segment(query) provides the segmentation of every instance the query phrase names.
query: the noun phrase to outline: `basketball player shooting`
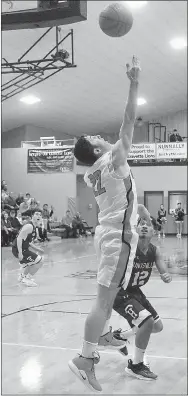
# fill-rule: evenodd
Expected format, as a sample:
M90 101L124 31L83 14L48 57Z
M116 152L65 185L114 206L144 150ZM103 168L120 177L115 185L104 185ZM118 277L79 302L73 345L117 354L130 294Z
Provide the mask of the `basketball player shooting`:
M83 163L91 166L84 176L84 180L88 186L92 187L100 212L98 217L100 225L96 228L95 237L95 246L99 263L97 278L98 283L96 300L92 309L86 320L82 354L77 356L69 362L69 367L82 382L91 389L95 391L101 391L102 389L95 376L95 364L99 362L100 358L99 353L96 351L97 345L101 346L110 345L114 349L121 349L123 345L121 340L116 340L113 336L112 330L109 326L114 300L120 288L126 289L128 284L138 241L138 235L136 231L138 205L137 204L136 186L127 161L128 155L131 147L137 106L138 89L140 74L140 64L137 58L133 56L132 65L132 69L127 63L127 76L130 81L130 88L122 125L120 131L119 140L113 145L99 136L83 136L78 139L74 149L74 154L77 159ZM150 214L145 210L145 217L150 221ZM144 210L141 204L138 209L143 213Z

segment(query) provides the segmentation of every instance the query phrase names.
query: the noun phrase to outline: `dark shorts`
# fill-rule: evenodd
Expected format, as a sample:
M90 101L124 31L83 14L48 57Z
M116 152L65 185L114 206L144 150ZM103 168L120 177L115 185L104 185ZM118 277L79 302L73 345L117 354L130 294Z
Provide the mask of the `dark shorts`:
M20 262L20 264L25 265L25 264L30 265L31 265L37 262L38 264L41 261L42 257L33 252L28 249L22 252L23 256L23 258ZM12 248L12 252L15 257L18 258L18 252L17 248L13 246Z
M135 326L140 327L149 317L153 317L154 321L156 321L159 319L159 315L147 299L143 292L139 288L135 288L127 291L122 289L119 291L114 302L113 309L126 319L131 327Z

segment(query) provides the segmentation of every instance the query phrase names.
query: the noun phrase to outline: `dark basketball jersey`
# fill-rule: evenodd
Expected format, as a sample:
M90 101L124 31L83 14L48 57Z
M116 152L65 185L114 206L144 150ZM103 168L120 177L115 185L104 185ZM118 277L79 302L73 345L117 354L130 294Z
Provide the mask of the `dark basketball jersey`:
M28 250L29 246L29 245L36 236L36 231L35 227L34 227L32 222L26 222L28 223L24 225L20 231L17 237L13 242L12 246L13 246L17 248L17 239L21 231L27 224L31 224L33 228L32 232L28 234L27 238L25 239L27 240L22 240L22 251Z
M156 258L156 246L150 243L148 249L147 253L145 255L137 246L136 257L135 255L132 271L127 290L129 290L133 288L137 288L146 284L148 281L151 275L153 266L155 264Z

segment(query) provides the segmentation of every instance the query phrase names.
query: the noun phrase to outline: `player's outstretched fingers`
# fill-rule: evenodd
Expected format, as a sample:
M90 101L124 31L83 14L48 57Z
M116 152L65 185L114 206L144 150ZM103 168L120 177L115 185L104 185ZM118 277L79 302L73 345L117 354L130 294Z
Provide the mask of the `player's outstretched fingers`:
M127 62L126 66L127 70L127 74L130 70L130 66Z
M133 68L139 68L137 69L141 70L140 63L140 61L138 57L134 56L133 55L132 62Z

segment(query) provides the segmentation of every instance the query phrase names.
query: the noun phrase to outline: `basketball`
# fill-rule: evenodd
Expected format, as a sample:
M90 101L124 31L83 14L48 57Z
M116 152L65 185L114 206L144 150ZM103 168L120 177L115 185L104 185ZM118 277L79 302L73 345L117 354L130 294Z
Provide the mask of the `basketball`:
M99 25L102 31L107 35L111 37L120 37L126 35L130 30L132 26L133 22L133 17L129 9L125 5L117 3L114 3L109 5L100 13L99 18Z

